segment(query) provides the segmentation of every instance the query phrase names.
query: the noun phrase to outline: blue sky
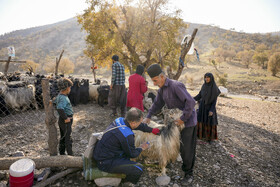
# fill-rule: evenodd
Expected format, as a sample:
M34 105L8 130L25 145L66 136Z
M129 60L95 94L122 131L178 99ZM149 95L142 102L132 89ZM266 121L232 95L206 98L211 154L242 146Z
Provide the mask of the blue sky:
M171 7L181 8L182 12L182 17L185 21L194 23L211 24L227 29L233 28L237 31L242 31L250 33L260 33L280 31L280 0L194 0L170 0ZM0 0L0 35L12 31L22 29L54 23L68 19L75 16L83 11L87 6L84 0Z

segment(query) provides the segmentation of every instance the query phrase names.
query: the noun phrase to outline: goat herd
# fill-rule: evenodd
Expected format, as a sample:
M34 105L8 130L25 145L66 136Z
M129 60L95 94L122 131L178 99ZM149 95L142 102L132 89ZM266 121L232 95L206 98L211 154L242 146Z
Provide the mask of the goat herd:
M59 93L57 82L63 75L59 76L47 76L39 74L35 75L28 73L19 73L17 72L9 74L6 76L0 72L0 117L3 117L12 113L35 109L40 109L44 108L43 101L43 94L41 81L45 78L49 80L50 88L50 97L53 98ZM69 98L73 106L80 104L86 104L90 101L96 101L102 107L108 103L108 98L110 87L106 81L101 81L99 80L95 83L89 83L88 79L80 79L69 77L73 83L70 94L69 93Z

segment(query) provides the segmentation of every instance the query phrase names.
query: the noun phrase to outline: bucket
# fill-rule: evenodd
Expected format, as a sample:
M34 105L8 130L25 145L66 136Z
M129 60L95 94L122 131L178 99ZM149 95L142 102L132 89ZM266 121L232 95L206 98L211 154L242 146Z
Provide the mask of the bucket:
M20 159L12 164L10 167L9 172L9 179L10 187L31 187L33 184L34 177L35 163L30 159Z

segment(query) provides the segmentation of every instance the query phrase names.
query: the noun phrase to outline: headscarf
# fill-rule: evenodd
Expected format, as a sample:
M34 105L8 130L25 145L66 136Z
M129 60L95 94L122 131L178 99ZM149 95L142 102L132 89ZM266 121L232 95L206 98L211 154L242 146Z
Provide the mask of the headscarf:
M206 73L204 76L204 83L201 89L201 94L202 100L203 100L205 104L210 104L217 99L218 95L221 93L217 86L215 82L214 77L212 73ZM206 77L210 77L210 82L208 83L206 83L205 79Z
M136 68L136 74L142 75L144 71L144 66L140 65L139 64Z

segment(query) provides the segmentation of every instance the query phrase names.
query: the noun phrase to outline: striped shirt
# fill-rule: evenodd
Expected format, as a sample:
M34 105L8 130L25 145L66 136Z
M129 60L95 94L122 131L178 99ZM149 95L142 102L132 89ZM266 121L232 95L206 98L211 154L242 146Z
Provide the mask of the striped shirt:
M115 62L112 66L112 77L111 84L114 85L125 85L125 77L124 66L117 61L118 62Z

